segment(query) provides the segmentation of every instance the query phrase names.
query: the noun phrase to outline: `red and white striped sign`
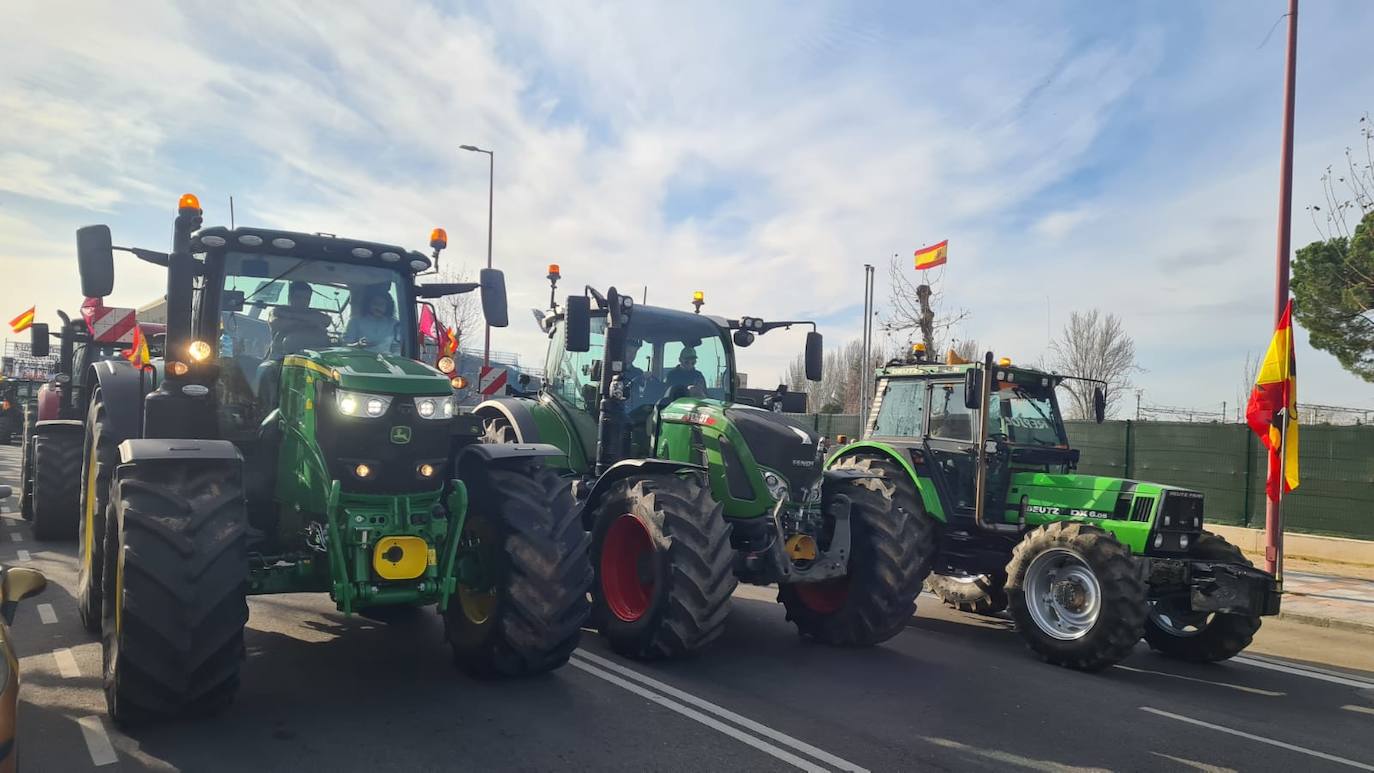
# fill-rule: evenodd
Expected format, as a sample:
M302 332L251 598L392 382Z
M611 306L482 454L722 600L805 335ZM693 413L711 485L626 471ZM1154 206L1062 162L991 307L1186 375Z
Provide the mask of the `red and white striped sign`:
M136 322L136 310L131 308L96 306L82 309L87 318L87 323L95 341L105 343L125 343L133 341L133 333Z
M507 371L503 368L487 365L483 365L480 370L479 381L479 392L486 396L494 396L504 389L507 383Z

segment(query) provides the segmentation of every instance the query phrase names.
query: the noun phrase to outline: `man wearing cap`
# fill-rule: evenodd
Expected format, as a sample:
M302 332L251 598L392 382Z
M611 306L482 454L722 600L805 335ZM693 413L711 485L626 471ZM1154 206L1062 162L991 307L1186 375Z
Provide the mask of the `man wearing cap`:
M670 389L678 386L697 387L704 396L706 388L706 381L703 375L696 369L697 353L693 347L688 346L683 348L679 355L678 365L668 371L665 375L665 383Z

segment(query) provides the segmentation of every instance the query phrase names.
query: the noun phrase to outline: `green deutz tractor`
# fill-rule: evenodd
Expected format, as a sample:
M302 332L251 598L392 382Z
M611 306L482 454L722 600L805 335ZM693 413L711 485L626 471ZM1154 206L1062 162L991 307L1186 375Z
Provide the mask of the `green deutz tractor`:
M950 605L969 612L991 614L1008 608L1028 647L1048 662L1083 670L1098 670L1124 659L1143 636L1151 647L1166 655L1194 662L1228 659L1249 645L1263 616L1278 612L1279 592L1274 577L1253 567L1238 549L1205 530L1203 494L1173 486L1075 473L1080 453L1070 447L1055 392L1068 377L1012 365L1009 360L941 364L927 360L923 351L879 369L872 408L863 440L839 448L829 460L830 467L866 469L897 490L893 500L907 511L935 519L938 545L930 588ZM1090 392L1097 421L1102 422L1105 403L1101 386Z
M227 705L237 689L250 594L328 593L340 611L381 617L436 604L457 664L481 676L544 672L567 661L589 610L587 544L566 482L538 460L556 447L483 445L477 420L457 413L450 382L451 361L418 362L416 308L426 299L481 289L484 314L491 325L506 325L504 277L484 270L480 283L416 284L432 257L390 245L312 234L245 228L203 227L200 206L189 194L180 201L170 254L113 247L107 225L78 230L78 254L84 295L104 298L112 289L114 248L167 268L166 355L139 367L126 360L95 362L86 397L80 531L79 609L84 626L103 637L105 693L111 716L123 725L164 716L210 713ZM445 244L436 229L433 263Z
M892 637L909 620L929 566L934 521L893 508L891 487L872 474L852 468L823 471L824 445L816 433L777 412L736 401L736 351L773 329L810 325L806 345L807 378L820 379L822 338L810 322L723 318L637 304L612 288L604 295L591 288L542 316L541 326L550 338L545 385L535 397L509 397L486 401L475 408L493 441L552 443L565 455L549 462L573 470L584 526L592 535L593 621L616 651L630 657L646 659L680 656L706 646L722 632L736 583L778 584L780 600L803 636L838 645L872 645Z

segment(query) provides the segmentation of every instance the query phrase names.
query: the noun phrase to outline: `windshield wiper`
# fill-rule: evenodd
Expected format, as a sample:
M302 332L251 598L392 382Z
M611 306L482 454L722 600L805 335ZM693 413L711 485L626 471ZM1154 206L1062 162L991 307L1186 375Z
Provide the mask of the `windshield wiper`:
M301 259L294 265L275 277L271 278L268 282L263 284L251 294L245 298L245 302L251 299L267 288L273 286L278 282L295 271L306 263L308 259ZM312 287L312 293L314 292Z

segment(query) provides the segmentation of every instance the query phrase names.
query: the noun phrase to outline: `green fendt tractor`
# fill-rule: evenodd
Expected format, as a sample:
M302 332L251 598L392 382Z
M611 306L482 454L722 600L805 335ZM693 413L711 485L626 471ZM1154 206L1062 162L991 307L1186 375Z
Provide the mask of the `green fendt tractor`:
M930 587L949 604L970 612L989 613L1008 608L1028 647L1048 662L1093 671L1122 660L1142 637L1164 655L1195 661L1215 661L1231 657L1249 645L1263 615L1277 614L1280 594L1273 576L1253 568L1237 548L1203 529L1203 494L1167 485L1074 473L1080 453L1070 447L1055 392L1066 377L987 358L981 363L938 364L918 351L904 361L893 361L879 371L873 404L864 439L838 449L828 463L833 468L867 470L894 488L897 505L936 520L938 545ZM1097 421L1102 421L1105 402L1100 386L1092 390Z
M476 409L493 441L554 443L565 456L550 462L573 470L584 525L592 535L594 622L617 651L634 658L672 658L704 647L722 632L736 583L779 584L779 598L803 635L837 645L872 645L895 635L909 619L929 565L932 522L892 507L892 487L862 470L823 470L824 446L816 433L777 412L736 402L736 351L773 329L807 326L806 377L821 378L821 337L810 322L723 318L637 304L613 288L603 295L591 289L544 315L540 324L550 338L545 387L534 397L508 397L483 402Z
M457 663L480 675L544 672L567 661L588 611L587 540L573 508L569 485L538 460L557 448L482 444L476 419L456 413L446 358L433 367L417 360L417 303L480 288L485 318L496 327L506 325L505 281L499 271L483 270L480 283L416 284L417 275L432 267L430 256L398 247L325 235L243 228L203 227L200 206L189 194L180 201L170 253L128 250L167 269L166 355L140 368L125 360L97 362L89 373L82 478L78 604L84 625L103 636L105 694L112 718L124 724L162 716L213 712L233 699L243 653L248 594L326 592L345 615L437 604ZM113 288L113 249L107 225L78 230L78 254L84 295L104 298ZM434 263L445 241L436 229Z

